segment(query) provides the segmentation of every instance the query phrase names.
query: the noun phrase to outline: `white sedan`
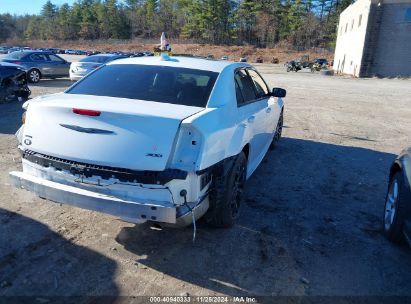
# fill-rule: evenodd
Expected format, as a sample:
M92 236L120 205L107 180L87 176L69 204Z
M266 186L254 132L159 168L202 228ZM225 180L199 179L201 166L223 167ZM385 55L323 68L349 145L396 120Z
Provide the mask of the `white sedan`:
M256 170L269 148L275 146L280 138L283 124L283 98L287 94L283 88L270 89L254 67L248 64L192 58L163 56L159 57L130 58L113 61L89 74L63 93L40 97L26 102L25 122L17 134L22 155L23 172L9 172L13 184L31 191L43 198L113 215L133 223L152 221L180 226L189 224L204 215L209 223L215 226L226 227L232 226L239 214L246 179Z

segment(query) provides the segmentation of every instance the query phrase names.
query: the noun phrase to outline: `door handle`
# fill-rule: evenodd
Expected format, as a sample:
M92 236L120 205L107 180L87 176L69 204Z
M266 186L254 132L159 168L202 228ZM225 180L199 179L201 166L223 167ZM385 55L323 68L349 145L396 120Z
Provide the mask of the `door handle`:
M267 108L266 109L266 113L271 113L272 109L269 107Z
M254 117L253 115L249 117L247 121L250 123L253 123L255 120L255 115Z

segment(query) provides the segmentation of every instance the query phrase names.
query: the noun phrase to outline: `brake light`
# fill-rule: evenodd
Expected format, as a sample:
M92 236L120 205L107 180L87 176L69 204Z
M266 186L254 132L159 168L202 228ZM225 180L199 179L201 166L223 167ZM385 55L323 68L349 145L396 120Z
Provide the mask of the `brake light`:
M72 109L73 113L81 115L94 116L100 116L102 112L98 111L83 109L74 108Z
M19 65L23 63L24 62L16 61L12 63Z

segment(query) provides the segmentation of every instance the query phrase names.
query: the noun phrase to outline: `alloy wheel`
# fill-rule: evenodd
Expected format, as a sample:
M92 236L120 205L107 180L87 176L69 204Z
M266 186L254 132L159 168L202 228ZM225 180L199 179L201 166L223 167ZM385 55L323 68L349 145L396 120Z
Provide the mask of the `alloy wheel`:
M275 133L274 138L275 141L279 141L279 140L281 137L283 126L283 115L281 112L280 116L276 129Z
M387 231L390 229L392 224L393 224L397 209L397 205L399 189L399 185L397 179L395 179L391 182L390 187L387 196L385 207L384 226Z
M40 78L40 75L38 71L34 70L32 70L29 75L30 81L34 83L35 83L39 82Z
M239 216L240 205L243 198L244 189L246 177L246 168L244 164L241 164L235 168L234 177L234 182L232 192L230 205L232 214L232 218L235 219Z

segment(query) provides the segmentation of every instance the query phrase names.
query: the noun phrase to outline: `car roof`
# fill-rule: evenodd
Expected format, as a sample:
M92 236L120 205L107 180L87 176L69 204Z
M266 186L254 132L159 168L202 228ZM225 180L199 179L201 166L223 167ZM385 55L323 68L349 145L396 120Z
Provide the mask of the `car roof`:
M186 57L180 56L168 56L164 59L159 56L152 56L148 57L137 57L121 59L108 63L108 65L123 64L149 65L164 66L177 67L209 71L221 73L226 67L231 66L235 68L238 67L251 67L251 65L245 63L205 59L201 58Z

